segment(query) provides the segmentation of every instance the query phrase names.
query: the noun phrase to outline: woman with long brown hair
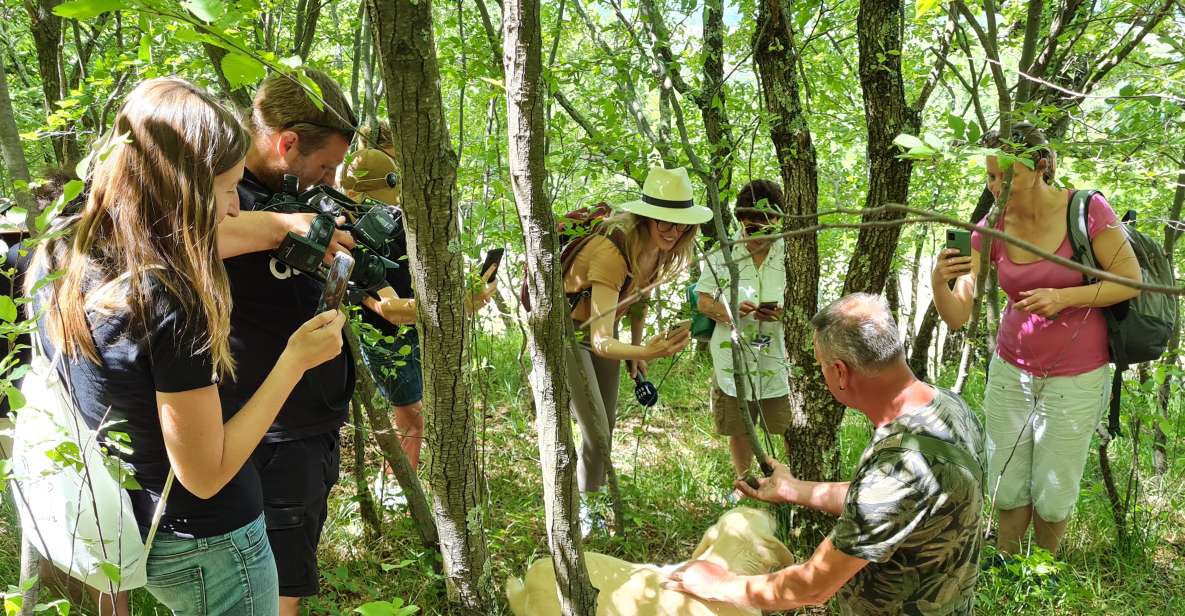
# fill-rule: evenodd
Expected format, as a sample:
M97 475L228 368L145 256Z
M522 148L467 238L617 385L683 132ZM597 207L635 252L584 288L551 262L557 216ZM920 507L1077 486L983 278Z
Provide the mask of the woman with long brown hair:
M237 186L250 140L237 119L205 92L177 78L147 80L131 92L116 118L112 134L97 146L86 204L77 216L61 222L64 233L38 249L30 283L56 270L61 278L29 290L40 318L40 339L50 357L61 356L60 365L85 421L109 441L122 441L119 454L131 466L140 489L129 490L135 516L144 533L160 500L165 500L164 512L146 564L149 592L176 614L277 614L279 583L264 524L261 490L255 466L245 463L303 372L339 354L343 315L334 310L313 316L293 337L263 386L239 412L224 416L216 384L235 375L228 344L231 303L227 276L219 255L215 230L222 218L238 214ZM177 481L168 488L170 468Z

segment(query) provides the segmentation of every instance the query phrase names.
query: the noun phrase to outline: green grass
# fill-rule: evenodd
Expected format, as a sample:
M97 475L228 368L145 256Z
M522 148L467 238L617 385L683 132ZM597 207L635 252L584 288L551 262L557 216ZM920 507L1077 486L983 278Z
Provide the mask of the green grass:
M1145 616L1183 612L1185 604L1185 465L1178 460L1163 479L1146 479L1135 519L1138 539L1125 549L1117 546L1110 506L1102 491L1096 452L1089 461L1077 512L1069 527L1059 562L1037 554L1018 565L1016 574L983 576L979 587L978 614L1125 614ZM640 562L672 562L685 559L722 509L720 499L728 488L731 471L724 439L714 435L706 396L711 372L707 357L688 351L677 361L661 385L661 404L646 412L632 400L632 383L623 376L614 458L626 503L629 531L625 537L593 536L585 548ZM533 560L547 557L537 445L519 358L520 340L513 332L501 338L479 337L475 357L475 402L481 411L478 441L489 487L485 525L489 548L489 573L498 601L488 614L507 614L501 591L508 576L521 575ZM312 614L347 614L369 601L401 599L429 614L443 613L445 601L438 556L421 548L410 520L404 512L386 512L380 538L365 539L353 492L351 438L344 439L342 480L334 491L320 558L323 571L322 595L306 604ZM851 470L871 433L868 421L857 412L849 411L841 426L840 443L845 469ZM0 523L0 575L6 584L16 582L16 535L7 516ZM1131 442L1121 438L1112 445L1113 465L1118 476L1127 477ZM973 377L965 393L973 407L978 407L983 381ZM151 598L143 590L136 593L137 613L153 614ZM671 362L663 360L652 365L651 378L658 384ZM369 474L380 466L376 448L367 447ZM1134 409L1148 401L1132 395L1124 400ZM1150 468L1149 452L1141 450L1141 473Z

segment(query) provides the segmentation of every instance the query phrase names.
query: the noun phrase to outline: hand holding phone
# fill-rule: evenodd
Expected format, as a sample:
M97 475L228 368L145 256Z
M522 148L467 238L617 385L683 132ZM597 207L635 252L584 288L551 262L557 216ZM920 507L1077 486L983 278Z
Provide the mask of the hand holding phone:
M487 253L485 259L478 273L486 283L492 282L496 276L500 263L504 255L505 249L500 247L489 250Z
M334 257L328 271L322 293L315 314L319 314L328 310L338 309L346 292L349 280L354 264L354 258L347 252L337 252Z
M959 252L958 256L967 257L971 255L971 232L963 229L948 229L946 232L946 243L945 247L949 249L957 249Z
M758 306L758 310L767 311L772 311L778 308L778 301L763 301Z
M679 335L684 331L690 331L691 321L690 319L685 319L675 323L666 333L665 336L667 339L671 339Z

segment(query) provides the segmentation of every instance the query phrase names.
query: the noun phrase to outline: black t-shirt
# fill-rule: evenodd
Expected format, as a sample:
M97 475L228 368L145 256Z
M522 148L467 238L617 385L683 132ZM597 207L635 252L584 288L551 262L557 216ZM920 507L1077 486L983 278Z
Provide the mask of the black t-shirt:
M238 410L256 392L275 365L286 346L289 338L299 327L314 315L322 289L322 283L296 271L274 258L271 250L238 256L224 260L230 283L233 301L230 342L231 352L236 362L236 379L224 379L219 389L224 407ZM347 347L343 347L342 353L335 358L306 372L287 399L265 437L263 442L277 442L302 439L338 430L346 421L355 378L353 360ZM262 206L273 195L248 170L239 186L240 208L248 212Z
M414 298L414 294L409 267L409 261L407 256L406 233L401 225L400 232L389 240L386 247L388 260L395 262L397 266L386 270L386 281L400 298L409 299ZM371 309L362 309L362 321L377 329L385 335L395 337L398 342L401 338L401 326L392 323ZM404 329L404 336L415 333L414 327L410 329Z
M173 297L158 287L152 293L154 302L147 315L147 326L136 326L127 311L115 314L90 313L91 332L102 362L97 364L84 357L62 359L63 372L85 422L91 429L117 421L106 431L127 433L131 452L117 454L131 465L141 490L128 490L137 522L145 532L149 526L170 468L157 409L156 392L175 393L199 389L217 383L210 354L200 349L200 333L207 329L199 316L186 314ZM224 534L248 524L263 512L261 485L255 466L247 462L220 491L209 499L197 498L175 479L169 495L158 532L186 537L209 537ZM48 357L53 359L56 351L41 327L39 333ZM223 421L229 420L238 409L222 406ZM44 290L33 303L39 311L44 305Z

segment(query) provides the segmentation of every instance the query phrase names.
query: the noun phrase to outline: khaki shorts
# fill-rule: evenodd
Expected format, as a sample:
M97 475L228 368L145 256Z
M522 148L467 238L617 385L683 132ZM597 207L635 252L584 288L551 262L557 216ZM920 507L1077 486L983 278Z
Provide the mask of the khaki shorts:
M788 396L783 396L761 400L758 405L750 405L750 415L756 427L764 427L769 434L779 435L785 432L791 423L792 411ZM718 434L728 436L744 435L744 425L737 408L737 399L726 394L714 383L712 389L711 405L713 412L715 429ZM756 406L760 407L760 418L756 410Z
M1061 522L1070 516L1076 504L1092 436L1110 398L1110 367L1104 366L1080 375L1043 377L1031 375L997 356L992 358L983 404L986 419L987 451L989 458L989 497L994 497L997 509L1009 510L1031 505L1040 518L1048 522Z

